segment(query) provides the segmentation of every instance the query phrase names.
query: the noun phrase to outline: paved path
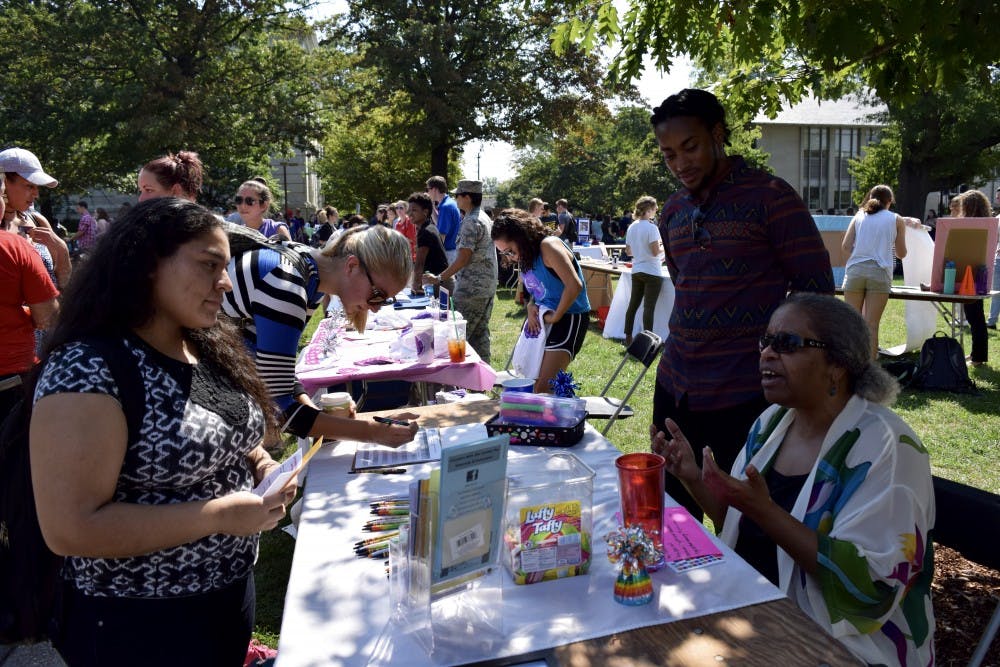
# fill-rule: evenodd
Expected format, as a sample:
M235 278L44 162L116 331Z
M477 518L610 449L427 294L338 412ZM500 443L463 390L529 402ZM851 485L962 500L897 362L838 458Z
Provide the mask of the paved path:
M65 664L50 644L46 643L27 646L0 645L0 667L65 667Z

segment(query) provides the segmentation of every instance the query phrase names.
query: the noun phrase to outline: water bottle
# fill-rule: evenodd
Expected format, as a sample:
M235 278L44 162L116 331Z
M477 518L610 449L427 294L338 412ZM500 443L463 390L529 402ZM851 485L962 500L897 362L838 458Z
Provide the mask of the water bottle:
M945 264L943 279L943 289L942 293L947 294L954 294L955 292L956 266L954 262L949 260Z
M438 316L438 301L435 295L434 285L430 284L424 284L423 287L424 295L430 300L426 308L431 311L434 320L437 320Z

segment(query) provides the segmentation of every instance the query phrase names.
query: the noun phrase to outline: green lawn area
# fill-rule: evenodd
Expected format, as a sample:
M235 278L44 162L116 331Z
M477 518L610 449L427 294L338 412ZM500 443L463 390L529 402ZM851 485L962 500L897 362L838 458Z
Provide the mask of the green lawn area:
M970 369L970 375L982 391L979 396L903 390L894 408L921 438L929 451L934 474L1000 494L1000 466L995 462L1000 453L1000 370L1000 346L997 331L989 330L989 365ZM284 532L273 531L262 536L260 557L256 569L258 601L255 636L272 646L277 646L285 589L295 542ZM597 395L611 373L621 360L623 347L620 342L603 338L593 319L582 350L570 368L584 395ZM630 402L636 410L636 417L618 421L608 433L609 439L623 452L647 450L655 372L654 368L648 372ZM497 296L491 322L493 360L495 368L502 368L511 351L524 316L524 309L516 304L510 291L502 289ZM905 341L904 302L891 299L883 317L881 328L881 344L884 349ZM631 363L622 373L615 385L621 395L635 378L639 366ZM318 312L303 336L303 345L309 340L320 316ZM594 426L602 429L604 421L595 421ZM966 347L971 344L966 332Z

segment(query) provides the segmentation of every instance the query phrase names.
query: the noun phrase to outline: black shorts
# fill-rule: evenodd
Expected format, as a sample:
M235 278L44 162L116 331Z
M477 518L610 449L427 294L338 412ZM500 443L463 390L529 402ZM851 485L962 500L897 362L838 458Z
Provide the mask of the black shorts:
M573 359L581 348L586 334L589 321L589 313L578 313L576 314L565 314L559 321L552 325L546 340L545 347L545 352L562 350L568 353Z

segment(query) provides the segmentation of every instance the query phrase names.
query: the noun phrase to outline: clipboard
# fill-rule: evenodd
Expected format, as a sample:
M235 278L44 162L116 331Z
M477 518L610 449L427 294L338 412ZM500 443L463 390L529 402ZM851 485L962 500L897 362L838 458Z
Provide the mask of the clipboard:
M431 462L439 460L441 456L442 436L439 428L419 429L413 441L397 448L393 448L372 443L358 443L349 473L363 472L369 470L376 470Z

